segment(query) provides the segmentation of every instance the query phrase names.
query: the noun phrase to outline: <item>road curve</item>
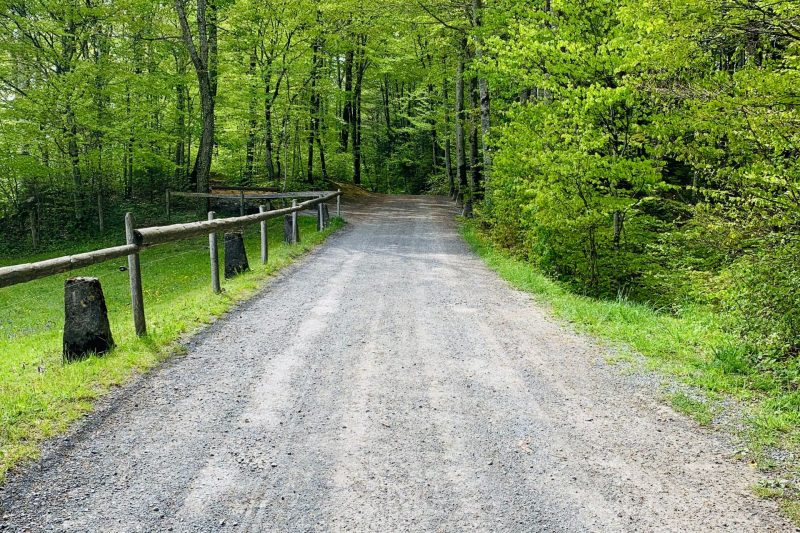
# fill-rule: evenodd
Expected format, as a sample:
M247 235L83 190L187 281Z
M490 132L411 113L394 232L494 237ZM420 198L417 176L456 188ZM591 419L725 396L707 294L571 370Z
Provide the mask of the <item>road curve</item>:
M42 460L10 478L0 493L1 527L13 531L514 531L794 531L771 502L755 498L750 490L758 474L731 458L731 450L714 434L699 429L605 362L604 349L553 320L526 295L510 288L475 257L459 237L449 201L431 197L376 197L346 210L351 223L323 246L188 344L188 351L114 394L68 436L47 444Z

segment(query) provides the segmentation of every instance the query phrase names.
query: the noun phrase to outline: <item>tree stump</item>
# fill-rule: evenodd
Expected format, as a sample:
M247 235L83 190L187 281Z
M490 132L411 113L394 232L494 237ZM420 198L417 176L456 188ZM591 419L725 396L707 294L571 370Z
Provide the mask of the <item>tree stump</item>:
M107 309L101 285L98 279L78 277L69 279L65 283L65 324L63 338L63 358L66 363L83 359L92 354L104 354L114 347L114 343L107 314Z
M226 233L224 237L224 244L225 278L229 279L241 273L249 270L249 265L246 254L242 232L233 232L231 233Z
M293 228L293 219L292 215L286 215L284 219L284 242L288 244L293 244L292 235L293 229L296 233L296 242L300 244L300 238L299 223L297 229Z

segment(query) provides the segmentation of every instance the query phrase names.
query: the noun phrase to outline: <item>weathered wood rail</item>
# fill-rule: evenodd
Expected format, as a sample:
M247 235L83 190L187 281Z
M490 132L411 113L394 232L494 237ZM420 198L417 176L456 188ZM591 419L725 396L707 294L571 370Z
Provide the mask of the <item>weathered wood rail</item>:
M167 220L170 220L173 202L173 198L182 198L212 200L231 202L238 202L240 210L240 216L244 216L246 205L248 201L263 201L284 200L311 199L332 194L337 191L313 191L280 193L280 192L268 192L263 193L254 188L247 188L231 187L223 190L235 191L238 194L228 194L217 192L203 193L181 192L166 191L166 210Z
M258 200L273 197L294 199L292 207L267 211L262 205L258 214L220 219L214 219L211 212L208 220L183 224L177 224L135 229L132 214L126 214L125 220L127 244L74 255L45 260L39 262L0 267L0 288L27 282L127 256L130 280L134 323L137 335L144 335L146 331L139 253L145 248L205 235L210 237L212 284L215 292L219 292L219 278L216 257L216 233L239 229L260 223L261 231L261 258L264 263L268 255L266 233L268 220L288 215L296 216L298 212L335 200L337 204L337 216L341 216L341 191L310 193L282 193L260 196ZM317 207L318 228L323 229L323 209ZM296 198L311 198L298 204Z

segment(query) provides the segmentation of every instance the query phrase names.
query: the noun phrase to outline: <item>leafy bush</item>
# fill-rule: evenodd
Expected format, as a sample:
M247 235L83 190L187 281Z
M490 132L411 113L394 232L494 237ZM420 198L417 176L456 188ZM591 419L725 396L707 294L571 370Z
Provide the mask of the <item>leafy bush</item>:
M331 178L336 181L352 181L354 172L353 165L353 157L351 153L335 152L328 155L327 170Z
M723 308L732 316L734 327L749 341L758 346L765 356L797 356L800 352L800 240L795 240L766 245L756 252L749 253L732 264L725 272L722 278L726 284L722 297Z

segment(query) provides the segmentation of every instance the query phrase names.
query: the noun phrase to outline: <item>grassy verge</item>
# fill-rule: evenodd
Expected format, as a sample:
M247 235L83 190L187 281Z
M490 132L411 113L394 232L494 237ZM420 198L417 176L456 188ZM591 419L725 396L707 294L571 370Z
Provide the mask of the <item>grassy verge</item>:
M800 440L800 391L786 389L779 378L752 365L747 357L747 350L736 337L725 332L721 318L706 307L686 308L678 315L667 315L645 306L623 301L603 301L574 294L534 269L531 265L498 249L471 222L464 222L461 233L473 249L488 265L516 288L530 293L550 307L555 315L572 323L580 329L614 343L621 358L636 361L635 353L643 355L646 368L665 376L665 398L675 409L692 417L702 425L710 425L718 418L725 419L726 398L734 398L738 406L745 405L745 414L737 417L736 429L748 449L744 452L765 470L772 470L775 478L781 478L780 490L756 491L781 500L783 506L796 522L800 523L800 492L798 488ZM669 383L679 383L678 391Z
M340 219L333 219L330 227L323 232L316 232L316 218L300 217L302 243L296 246L283 245L282 220L269 221L270 254L267 268L258 263L259 238L257 227L246 232L246 243L252 271L223 283L224 294L214 295L210 289L207 237L144 250L142 254L143 282L149 335L139 340L133 331L127 272L120 272L119 267L128 263L123 259L0 290L0 448L0 482L11 467L37 455L39 443L44 439L63 432L70 423L90 410L92 402L113 386L150 367L176 351L176 341L184 334L192 331L228 310L233 304L253 294L269 276L321 242L341 225ZM63 280L73 276L95 276L101 280L106 298L112 330L117 346L110 354L67 365L61 363L61 338L63 322ZM35 260L29 257L13 258L16 263Z

